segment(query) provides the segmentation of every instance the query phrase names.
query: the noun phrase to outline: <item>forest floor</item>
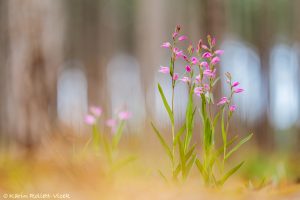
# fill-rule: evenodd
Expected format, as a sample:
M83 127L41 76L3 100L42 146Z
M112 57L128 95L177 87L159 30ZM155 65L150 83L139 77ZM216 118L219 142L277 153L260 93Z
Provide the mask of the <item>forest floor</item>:
M238 174L228 181L222 189L208 189L204 187L199 174L196 170L192 172L187 182L179 184L167 184L157 173L157 168L167 165L165 161L165 157L153 152L129 164L115 174L108 176L103 161L95 156L89 154L83 157L78 154L74 155L75 150L71 148L65 149L55 146L47 146L46 150L41 151L33 155L18 152L2 154L0 162L0 199L61 199L84 200L100 200L104 199L123 200L149 200L175 200L179 199L198 200L272 200L300 200L300 185L294 181L284 180L277 183L268 182L258 189L254 186L250 187L247 180ZM163 170L167 172L167 167Z

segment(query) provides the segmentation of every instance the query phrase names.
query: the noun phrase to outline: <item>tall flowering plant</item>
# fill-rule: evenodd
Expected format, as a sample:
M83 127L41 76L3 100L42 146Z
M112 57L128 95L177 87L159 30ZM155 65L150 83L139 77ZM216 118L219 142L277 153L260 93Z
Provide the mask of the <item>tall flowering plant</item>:
M106 158L109 168L109 173L113 172L117 170L126 164L134 160L134 157L130 156L124 159L120 159L118 155L119 145L121 139L123 134L123 129L125 125L127 120L131 117L131 113L127 111L123 111L119 112L117 118L112 118L105 120L105 124L110 130L110 134L106 134L101 131L100 121L101 123L102 108L93 106L89 108L90 113L85 116L85 123L92 127L92 137L88 142L86 146L88 146L91 141L96 152L102 154Z
M223 185L225 181L241 167L244 162L240 163L225 173L225 164L228 159L237 149L251 138L252 134L239 141L237 136L229 139L228 133L230 121L237 107L233 103L233 99L235 95L244 91L239 85L240 83L232 80L231 74L228 71L225 75L227 83L230 89L230 95L222 97L219 101L215 103L214 98L214 93L215 87L220 78L217 74L217 70L223 50L216 49L216 39L208 35L206 45L200 39L196 48L189 44L185 52L177 47L177 44L186 40L186 36L180 34L180 26L177 26L172 36L172 42L166 42L162 44L163 48L169 49L171 56L169 66L161 66L159 72L168 75L172 86L172 92L171 107L169 104L159 83L158 89L165 107L170 119L172 139L171 145L169 145L157 128L152 124L153 128L171 161L172 171L172 178L177 181L180 176L184 180L186 179L192 166L196 164L207 186L218 186ZM180 83L187 85L188 91L188 101L186 109L185 123L177 132L175 131L174 112L174 94L176 85ZM196 147L195 144L191 144L194 130L194 119L195 113L199 113L202 119L201 144L201 154L195 152ZM181 75L175 72L175 64L178 59L183 59L186 63L185 67L185 72ZM216 141L219 137L222 141L222 147L216 147ZM215 131L219 125L221 133ZM200 103L199 109L195 104L199 101ZM160 173L166 180L166 175Z

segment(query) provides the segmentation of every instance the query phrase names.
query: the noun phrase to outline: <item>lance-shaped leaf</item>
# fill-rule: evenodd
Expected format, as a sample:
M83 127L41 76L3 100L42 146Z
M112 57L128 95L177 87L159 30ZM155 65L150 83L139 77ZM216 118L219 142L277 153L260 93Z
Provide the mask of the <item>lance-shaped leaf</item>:
M244 161L242 162L227 172L222 178L222 179L218 181L218 184L222 186L230 176L234 174L244 163Z
M170 120L173 126L174 124L174 117L171 109L167 101L163 91L159 83L158 84L158 89L161 96L161 98L165 107L166 110L169 116Z
M160 133L153 124L152 122L151 125L157 136L158 136L159 140L161 143L167 154L170 158L172 161L173 159L173 157L171 151L169 147Z
M186 124L184 124L178 131L175 136L174 145L176 145L180 139L181 135L183 134L185 129L186 129Z
M225 160L229 158L234 152L238 150L240 146L247 142L249 140L250 140L253 135L253 133L250 134L239 142L235 147L228 152L228 154L226 154L225 159Z
M199 159L196 159L196 165L198 169L202 176L203 176L204 180L208 180L208 176L206 171L203 165Z
M114 136L113 137L113 149L116 149L119 143L123 133L123 129L125 124L125 122L126 121L122 120L119 125L117 130Z
M168 180L164 174L159 170L158 171L159 174L163 179L168 185Z

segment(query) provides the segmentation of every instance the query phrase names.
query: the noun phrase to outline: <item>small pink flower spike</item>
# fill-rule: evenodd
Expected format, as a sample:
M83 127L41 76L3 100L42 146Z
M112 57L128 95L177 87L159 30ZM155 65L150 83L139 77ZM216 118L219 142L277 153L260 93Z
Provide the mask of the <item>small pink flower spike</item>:
M185 83L189 83L190 82L190 78L188 77L184 77L180 79L181 81Z
M244 91L244 89L240 88L238 88L234 90L234 93L240 93Z
M127 120L131 117L131 113L127 111L121 111L118 115L119 119L122 120Z
M214 65L215 65L220 62L220 58L216 56L217 57L215 57L211 60L211 64Z
M96 120L94 116L90 115L86 115L84 120L86 124L91 125L95 124Z
M174 52L177 57L179 57L184 56L183 51L179 50L178 48L174 48L173 52Z
M182 41L187 40L187 36L183 35L177 38L179 39L177 40Z
M222 97L218 103L217 102L217 106L223 105L228 102L228 101L227 97Z
M192 65L193 64L197 64L199 62L197 58L196 57L192 57L191 60Z
M188 65L186 65L185 68L186 72L189 72L187 73L191 72L191 67Z
M201 56L204 58L208 58L212 57L212 54L210 52L206 52Z
M236 81L234 83L233 81L232 87L235 87L239 85L240 83Z
M210 50L209 49L206 45L202 45L201 47L206 50Z
M211 45L212 43L212 46L215 46L216 44L216 38L214 36L212 39Z
M233 112L236 110L237 106L235 105L231 105L229 108L230 111Z
M173 78L173 80L176 80L174 81L178 80L179 76L177 73L174 73Z
M204 93L204 91L202 87L197 87L194 89L194 93L198 96L199 96Z
M222 55L224 52L224 50L216 50L214 53L217 55Z
M172 45L168 42L164 42L161 46L161 47L166 48L170 48L171 46Z
M100 107L92 106L90 108L91 113L95 116L98 117L100 117L102 113L102 109Z
M115 119L110 119L106 120L106 123L105 124L109 127L113 128L114 127L118 124L117 123Z
M168 74L170 71L169 67L160 66L160 68L159 72L163 73L164 74Z

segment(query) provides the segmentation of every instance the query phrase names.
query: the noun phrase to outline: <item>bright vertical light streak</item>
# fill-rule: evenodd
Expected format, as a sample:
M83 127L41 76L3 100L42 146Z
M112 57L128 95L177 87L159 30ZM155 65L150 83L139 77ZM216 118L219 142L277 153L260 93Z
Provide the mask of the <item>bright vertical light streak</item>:
M299 101L298 70L299 62L297 56L297 52L292 48L286 45L278 44L273 49L271 53L270 62L270 112L269 114L272 122L276 128L281 129L286 129L293 125L297 120L299 113Z

